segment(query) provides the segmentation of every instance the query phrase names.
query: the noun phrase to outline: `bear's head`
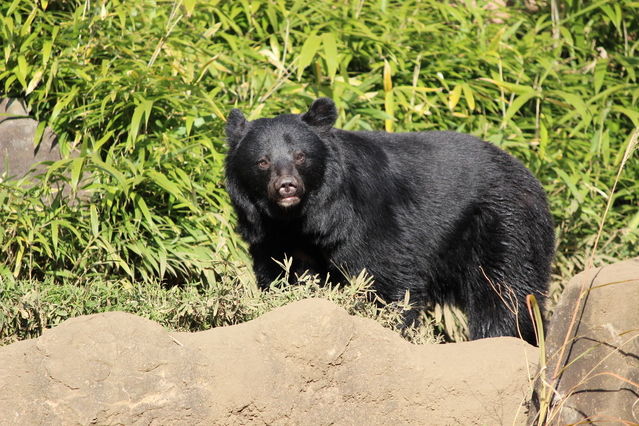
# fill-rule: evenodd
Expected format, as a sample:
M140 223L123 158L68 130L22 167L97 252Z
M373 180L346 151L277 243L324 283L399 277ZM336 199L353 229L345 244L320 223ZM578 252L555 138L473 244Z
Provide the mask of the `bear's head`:
M300 115L288 114L248 122L240 110L233 109L228 118L226 128L229 151L226 164L227 180L227 188L236 205L242 208L248 202L255 205L263 211L271 215L292 215L323 182L328 150L324 138L328 135L337 117L337 112L332 99L320 98L314 101L307 112Z

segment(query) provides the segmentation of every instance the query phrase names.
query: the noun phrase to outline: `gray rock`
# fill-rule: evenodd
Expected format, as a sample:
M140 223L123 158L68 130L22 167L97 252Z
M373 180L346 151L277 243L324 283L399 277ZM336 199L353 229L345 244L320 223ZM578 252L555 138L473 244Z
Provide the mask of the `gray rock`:
M549 409L545 415L549 424L639 424L639 257L630 260L580 273L569 282L550 322L546 342L547 366L544 376L548 386L538 385L536 393L542 400L544 391L548 395ZM576 308L575 325L568 331ZM533 414L529 422L537 421ZM580 301L579 294L584 294Z
M35 166L41 161L55 161L61 158L55 135L50 129L46 129L41 142L38 146L34 146L34 138L38 124L36 120L30 118L26 106L23 101L15 99L0 99L0 174L6 173L6 177L20 178L26 175L31 169L40 172L45 168Z
M530 392L529 372L536 367L537 350L521 340L506 337L455 344L414 346L371 320L350 316L342 309L327 301L310 299L285 306L248 323L196 333L169 333L153 322L125 313L107 313L71 319L34 340L19 342L0 349L0 424L23 425L52 424L98 424L102 425L195 424L420 424L525 424L526 410L521 406Z

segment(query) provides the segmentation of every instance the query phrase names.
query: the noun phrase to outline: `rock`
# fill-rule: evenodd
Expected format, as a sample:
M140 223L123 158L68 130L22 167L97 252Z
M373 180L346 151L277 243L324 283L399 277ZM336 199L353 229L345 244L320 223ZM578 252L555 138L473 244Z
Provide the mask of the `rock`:
M55 135L50 129L46 129L41 142L38 147L34 147L34 137L38 124L36 120L28 117L28 112L24 102L16 99L0 99L0 174L6 172L9 177L21 178L31 170L38 163L44 161L56 161L61 158ZM43 167L39 167L35 170L42 171Z
M371 320L350 316L344 310L329 302L310 298L276 310L248 323L196 333L169 333L153 322L133 315L114 312L74 318L34 339L0 348L0 424L249 424L525 424L526 411L522 406L530 391L529 374L536 367L537 349L518 339L505 337L455 344L414 346Z
M630 260L580 273L569 282L550 322L546 343L547 365L545 379L555 390L538 385L535 393L538 399L543 400L545 391L549 398L550 408L545 415L551 424L595 424L600 423L639 424L639 257ZM568 332L576 308L576 325ZM533 412L529 422L537 421ZM580 300L582 291L585 296Z

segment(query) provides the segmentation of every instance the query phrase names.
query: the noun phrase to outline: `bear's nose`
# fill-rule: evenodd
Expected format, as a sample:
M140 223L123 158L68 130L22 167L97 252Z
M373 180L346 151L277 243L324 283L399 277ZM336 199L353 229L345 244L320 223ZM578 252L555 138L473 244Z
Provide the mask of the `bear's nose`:
M296 180L292 177L282 177L279 183L279 193L283 196L287 196L295 193L297 188L297 184Z
M280 183L280 187L283 188L295 187L296 185L296 183L294 179L292 178L283 178Z

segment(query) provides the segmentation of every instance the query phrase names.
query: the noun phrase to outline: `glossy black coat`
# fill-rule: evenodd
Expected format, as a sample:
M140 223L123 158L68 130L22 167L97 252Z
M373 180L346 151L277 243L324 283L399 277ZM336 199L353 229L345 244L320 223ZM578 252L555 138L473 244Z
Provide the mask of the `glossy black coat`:
M422 305L438 302L450 302L459 306L468 314L471 339L504 335L519 336L534 343L534 333L525 303L526 294L534 294L542 304L547 290L554 249L553 225L544 192L536 178L517 160L495 146L469 135L451 132L390 133L345 131L332 128L337 114L331 99L321 98L313 103L307 113L298 115L289 114L248 122L238 110L232 110L227 123L229 150L226 162L227 189L238 215L239 232L249 244L258 284L264 289L283 272L272 259L293 258L293 272L311 271L340 280L343 271L354 276L364 268L373 275L377 292L388 301L401 300L409 289L412 302ZM267 189L283 176L304 186L299 204L286 208L278 206L277 191Z

